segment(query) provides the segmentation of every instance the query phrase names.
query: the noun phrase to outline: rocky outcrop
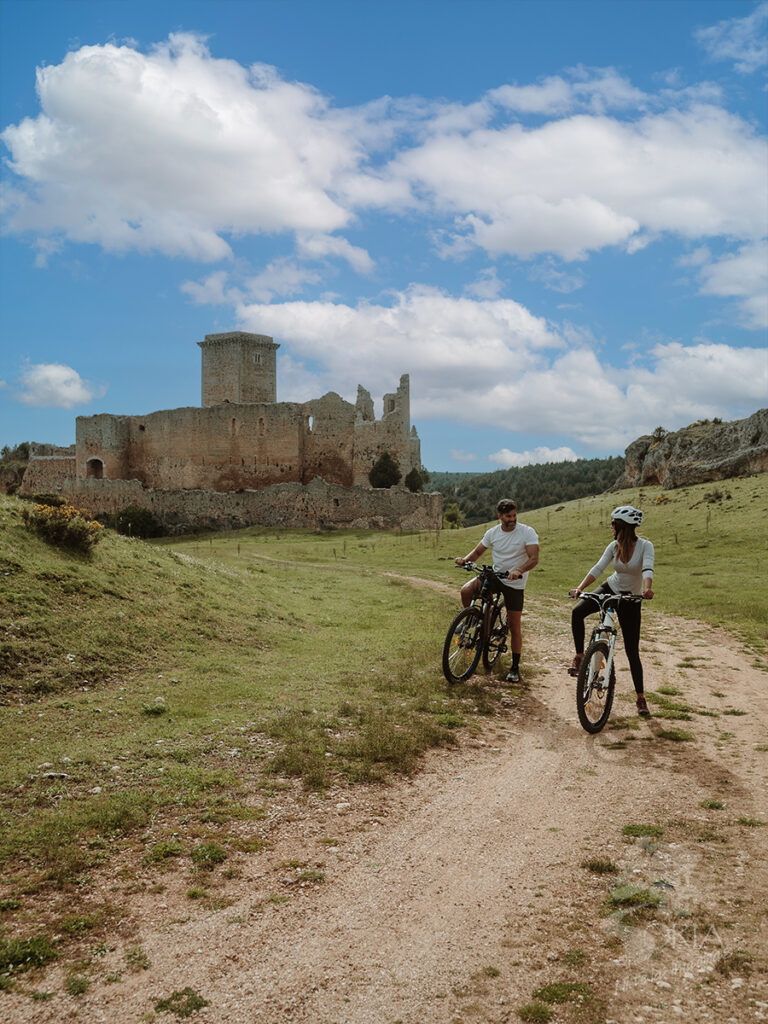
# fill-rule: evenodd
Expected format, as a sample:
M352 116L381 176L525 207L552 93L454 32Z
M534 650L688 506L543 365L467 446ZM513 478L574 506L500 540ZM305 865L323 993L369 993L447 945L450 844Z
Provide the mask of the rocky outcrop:
M625 452L625 470L613 489L646 486L657 486L667 489L768 471L768 409L762 409L745 419L726 423L710 421L701 421L675 432L642 436L629 445Z

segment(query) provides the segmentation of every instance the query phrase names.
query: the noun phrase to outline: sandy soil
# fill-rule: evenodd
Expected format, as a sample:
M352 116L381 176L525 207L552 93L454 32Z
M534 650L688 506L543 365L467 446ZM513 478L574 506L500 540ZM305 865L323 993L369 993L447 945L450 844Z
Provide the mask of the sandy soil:
M466 732L458 748L429 754L416 778L383 787L359 787L310 798L290 789L274 801L270 819L245 825L241 833L265 838L263 851L236 855L204 880L210 896L195 902L186 895L195 880L180 863L121 883L127 864L113 863L92 898L125 902L124 919L84 970L92 984L82 996L67 995L61 965L38 973L26 991L0 995L0 1021L21 1023L176 1021L173 1011L156 1011L157 1002L189 988L208 1001L191 1019L236 1024L485 1024L521 1020L519 1012L541 987L558 982L586 984L563 1003L548 1003L556 1022L742 1022L768 1020L768 826L768 739L768 676L733 638L708 626L646 612L642 645L648 690L673 685L693 708L719 715L694 714L691 721L636 718L623 652L612 727L592 738L577 725L563 612L541 603L526 614L527 644L539 661L527 664L521 693L503 693L504 713L477 732ZM623 883L648 888L663 899L658 909L631 912L606 906L610 891ZM627 837L621 829L638 823L662 826L661 837ZM586 860L610 860L617 873L600 875L583 866ZM660 735L667 729L687 730L694 738L677 742ZM54 993L48 1001L30 999L30 988ZM485 679L484 685L504 690L500 680Z

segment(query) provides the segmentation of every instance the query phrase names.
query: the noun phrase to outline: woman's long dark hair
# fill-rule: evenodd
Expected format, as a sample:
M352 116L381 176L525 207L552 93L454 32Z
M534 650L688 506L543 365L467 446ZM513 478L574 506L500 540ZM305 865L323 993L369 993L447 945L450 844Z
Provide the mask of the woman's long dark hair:
M637 539L635 525L617 519L612 521L616 531L616 558L624 564L628 563L632 555Z

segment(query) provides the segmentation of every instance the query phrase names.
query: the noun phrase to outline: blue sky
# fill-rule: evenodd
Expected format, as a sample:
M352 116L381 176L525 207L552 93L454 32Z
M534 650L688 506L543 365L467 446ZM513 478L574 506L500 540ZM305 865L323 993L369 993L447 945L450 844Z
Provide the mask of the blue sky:
M0 134L3 161L0 285L0 444L74 441L76 415L135 414L201 403L199 348L203 335L237 328L272 335L278 343L278 400L302 401L334 390L352 402L361 383L377 403L409 372L412 414L428 469L482 472L528 462L619 454L637 435L707 417L740 418L768 404L768 168L766 137L768 2L661 0L449 0L88 2L0 0Z

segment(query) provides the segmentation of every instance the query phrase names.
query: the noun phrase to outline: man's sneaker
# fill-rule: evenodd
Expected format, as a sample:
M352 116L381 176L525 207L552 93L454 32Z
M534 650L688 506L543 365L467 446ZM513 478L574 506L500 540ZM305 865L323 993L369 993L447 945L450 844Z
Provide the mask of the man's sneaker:
M650 717L650 712L644 695L641 694L637 696L636 704L638 716Z
M512 667L506 677L506 682L517 683L520 681L520 676L518 670Z
M583 653L575 655L572 663L568 670L568 674L573 677L577 677L578 675L582 660L583 660Z

